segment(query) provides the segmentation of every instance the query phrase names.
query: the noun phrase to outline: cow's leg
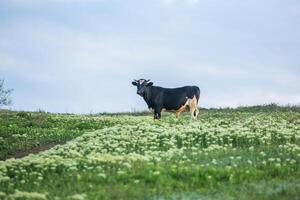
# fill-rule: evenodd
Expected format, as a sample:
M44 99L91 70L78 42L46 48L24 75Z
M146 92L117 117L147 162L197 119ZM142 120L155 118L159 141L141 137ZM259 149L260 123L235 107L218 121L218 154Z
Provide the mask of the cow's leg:
M197 106L194 113L195 118L197 118L197 117L199 113L199 111L198 106Z
M195 117L197 118L199 114L199 112L200 112L198 108L199 98L197 102L196 100L196 106Z
M192 109L191 107L190 112L191 119L196 120L199 113L199 111L197 107L193 108Z
M189 101L190 115L191 119L195 120L197 117L199 110L198 112L197 104L197 100L195 96L194 98Z
M196 109L194 107L190 107L190 116L191 120L195 120L196 118L194 114Z
M154 119L160 119L161 117L161 110L163 109L156 108L154 111Z
M176 117L177 119L181 113L185 111L186 105L185 105L181 107L176 111L175 115Z
M190 107L190 113L191 119L196 120L199 113L199 110L197 104L193 105L193 107Z

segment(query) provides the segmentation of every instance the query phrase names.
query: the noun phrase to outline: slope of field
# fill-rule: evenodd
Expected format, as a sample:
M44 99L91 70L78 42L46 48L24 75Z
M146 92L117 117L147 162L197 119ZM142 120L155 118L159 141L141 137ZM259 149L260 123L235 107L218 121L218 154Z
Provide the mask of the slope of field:
M130 116L126 115L97 117L110 124L95 131L87 132L66 143L35 155L30 155L20 159L10 159L0 162L0 199L299 199L300 190L300 111L290 108L279 109L258 108L235 109L202 111L200 119L191 123L186 115L178 120L172 115L166 114L161 121L153 121L152 116ZM85 120L87 116L78 116L78 119Z
M4 110L0 110L0 160L4 160L11 157L22 157L30 153L38 152L38 151L49 148L57 144L62 144L82 134L86 131L90 131L112 126L114 122L111 118L103 117L99 117L96 115L88 115L50 114L43 112L15 112Z

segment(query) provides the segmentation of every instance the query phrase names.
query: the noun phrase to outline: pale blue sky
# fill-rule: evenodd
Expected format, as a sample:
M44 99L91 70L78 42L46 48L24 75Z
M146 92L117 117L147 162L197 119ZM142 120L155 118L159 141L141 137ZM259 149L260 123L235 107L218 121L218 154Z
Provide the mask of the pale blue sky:
M300 0L294 0L222 0L83 0L0 0L0 77L5 78L7 87L14 88L12 109L21 110L36 110L40 108L52 112L72 112L76 113L129 111L146 109L146 103L136 94L136 90L131 84L132 79L144 78L151 79L156 86L175 87L186 85L197 85L201 88L200 107L216 107L263 104L273 102L283 104L300 104Z

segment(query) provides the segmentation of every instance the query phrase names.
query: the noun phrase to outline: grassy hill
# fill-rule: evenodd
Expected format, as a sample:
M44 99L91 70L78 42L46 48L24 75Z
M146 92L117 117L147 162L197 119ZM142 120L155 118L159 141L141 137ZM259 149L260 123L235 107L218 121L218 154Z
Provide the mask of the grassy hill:
M243 107L235 109L215 109L201 110L200 117L197 121L190 122L187 114L178 120L171 114L165 113L160 121L153 121L152 116L145 113L135 113L86 115L52 114L41 112L34 113L24 112L0 111L0 161L0 199L298 199L300 192L300 112L299 107L279 107L275 105ZM47 150L26 156L29 153L35 153L42 150ZM24 157L18 160L10 157Z

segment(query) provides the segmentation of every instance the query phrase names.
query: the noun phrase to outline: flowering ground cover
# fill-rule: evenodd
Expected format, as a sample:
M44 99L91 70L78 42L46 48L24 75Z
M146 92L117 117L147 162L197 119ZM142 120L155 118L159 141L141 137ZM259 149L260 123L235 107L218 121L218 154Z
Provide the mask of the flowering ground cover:
M292 108L253 107L240 109L214 109L201 112L200 117L197 121L190 122L187 115L177 120L173 115L165 114L161 121L154 121L151 116L134 116L126 115L104 116L94 116L96 123L104 123L95 130L86 128L84 134L78 135L68 142L43 152L18 159L8 159L0 162L0 199L159 199L299 199L300 193L300 113L298 109ZM65 120L75 119L82 123L90 120L88 116L61 115L51 117L55 124Z

